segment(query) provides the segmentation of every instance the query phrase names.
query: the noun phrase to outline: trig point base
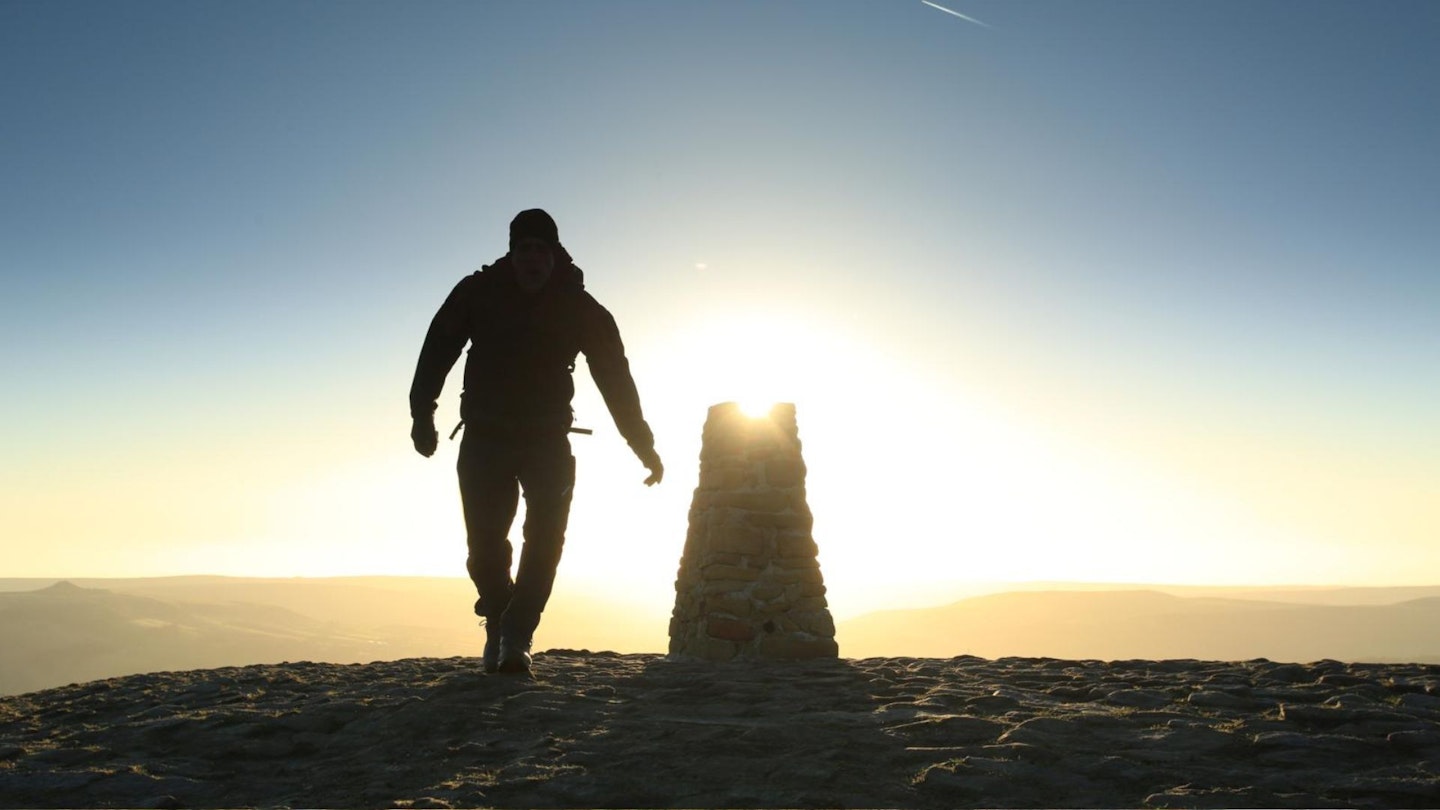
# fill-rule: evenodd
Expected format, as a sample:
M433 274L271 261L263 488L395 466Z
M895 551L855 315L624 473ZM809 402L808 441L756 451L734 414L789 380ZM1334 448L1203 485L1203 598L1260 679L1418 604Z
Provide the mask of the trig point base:
M777 404L765 416L747 416L735 402L711 406L703 431L699 481L689 514L689 527L676 583L676 598L670 629L670 655L723 661L738 657L782 659L839 657L834 624L828 608L805 490L805 465L802 459L794 404Z

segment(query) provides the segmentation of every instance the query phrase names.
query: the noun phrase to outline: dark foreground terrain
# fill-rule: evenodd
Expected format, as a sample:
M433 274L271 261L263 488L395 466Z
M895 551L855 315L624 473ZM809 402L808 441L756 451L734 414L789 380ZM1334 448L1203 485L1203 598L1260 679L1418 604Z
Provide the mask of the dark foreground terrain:
M1018 659L881 659L713 664L670 661L661 656L556 651L538 656L535 681L482 675L473 658L416 659L360 665L298 663L130 676L0 699L0 807L615 807L976 806L1007 807L1440 807L1440 666L1312 663Z

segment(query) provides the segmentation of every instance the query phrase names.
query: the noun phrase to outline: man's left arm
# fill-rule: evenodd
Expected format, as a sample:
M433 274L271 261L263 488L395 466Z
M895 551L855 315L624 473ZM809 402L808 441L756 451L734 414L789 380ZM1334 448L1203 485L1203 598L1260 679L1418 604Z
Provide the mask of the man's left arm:
M637 389L631 373L617 325L612 315L586 294L582 319L581 351L585 354L590 372L619 431L637 457L651 473L644 483L648 486L660 482L663 477L663 463L655 450L653 433L644 418Z

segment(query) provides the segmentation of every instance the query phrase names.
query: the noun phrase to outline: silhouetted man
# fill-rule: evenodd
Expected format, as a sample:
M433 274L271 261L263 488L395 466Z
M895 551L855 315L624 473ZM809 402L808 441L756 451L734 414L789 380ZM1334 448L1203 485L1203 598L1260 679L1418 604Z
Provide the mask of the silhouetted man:
M558 239L557 225L544 210L524 210L510 223L509 254L460 281L434 316L421 351L410 392L413 443L418 452L429 458L439 443L433 416L445 379L467 341L471 346L465 367L461 409L464 431L457 465L468 544L467 570L479 594L474 611L486 621L485 672L528 673L533 634L549 598L563 546L576 470L568 439L572 421L573 373L577 354L582 353L620 433L650 473L644 484L657 484L664 475L612 315L583 289L583 275ZM522 489L527 506L519 568L511 580L512 546L508 538Z

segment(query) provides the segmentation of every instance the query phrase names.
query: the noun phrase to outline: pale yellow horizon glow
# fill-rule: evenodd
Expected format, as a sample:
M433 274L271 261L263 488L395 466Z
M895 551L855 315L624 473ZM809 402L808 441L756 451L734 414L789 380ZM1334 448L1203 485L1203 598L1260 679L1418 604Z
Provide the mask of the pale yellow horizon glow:
M1299 445L1283 436L1240 440L1149 423L1086 425L1081 402L1104 402L1074 387L1050 400L1031 394L1022 407L1009 409L999 397L890 354L834 317L757 307L711 313L631 351L647 409L667 464L666 481L652 490L639 485L645 473L616 434L592 385L582 380L576 410L597 435L573 439L580 473L560 584L667 611L698 467L700 431L709 405L734 400L766 410L776 402L795 402L822 566L837 615L940 600L961 583L1051 581L1201 585L1432 585L1435 551L1419 542L1437 530L1424 468L1367 468L1338 448ZM14 529L42 540L7 566L7 576L125 576L215 574L247 576L464 575L464 535L453 468L458 442L444 441L435 459L421 459L400 436L375 437L346 430L275 455L229 440L36 479L4 496ZM1402 568L1366 557L1365 532L1385 517L1389 530L1410 539L1420 564ZM510 536L519 543L524 506Z

